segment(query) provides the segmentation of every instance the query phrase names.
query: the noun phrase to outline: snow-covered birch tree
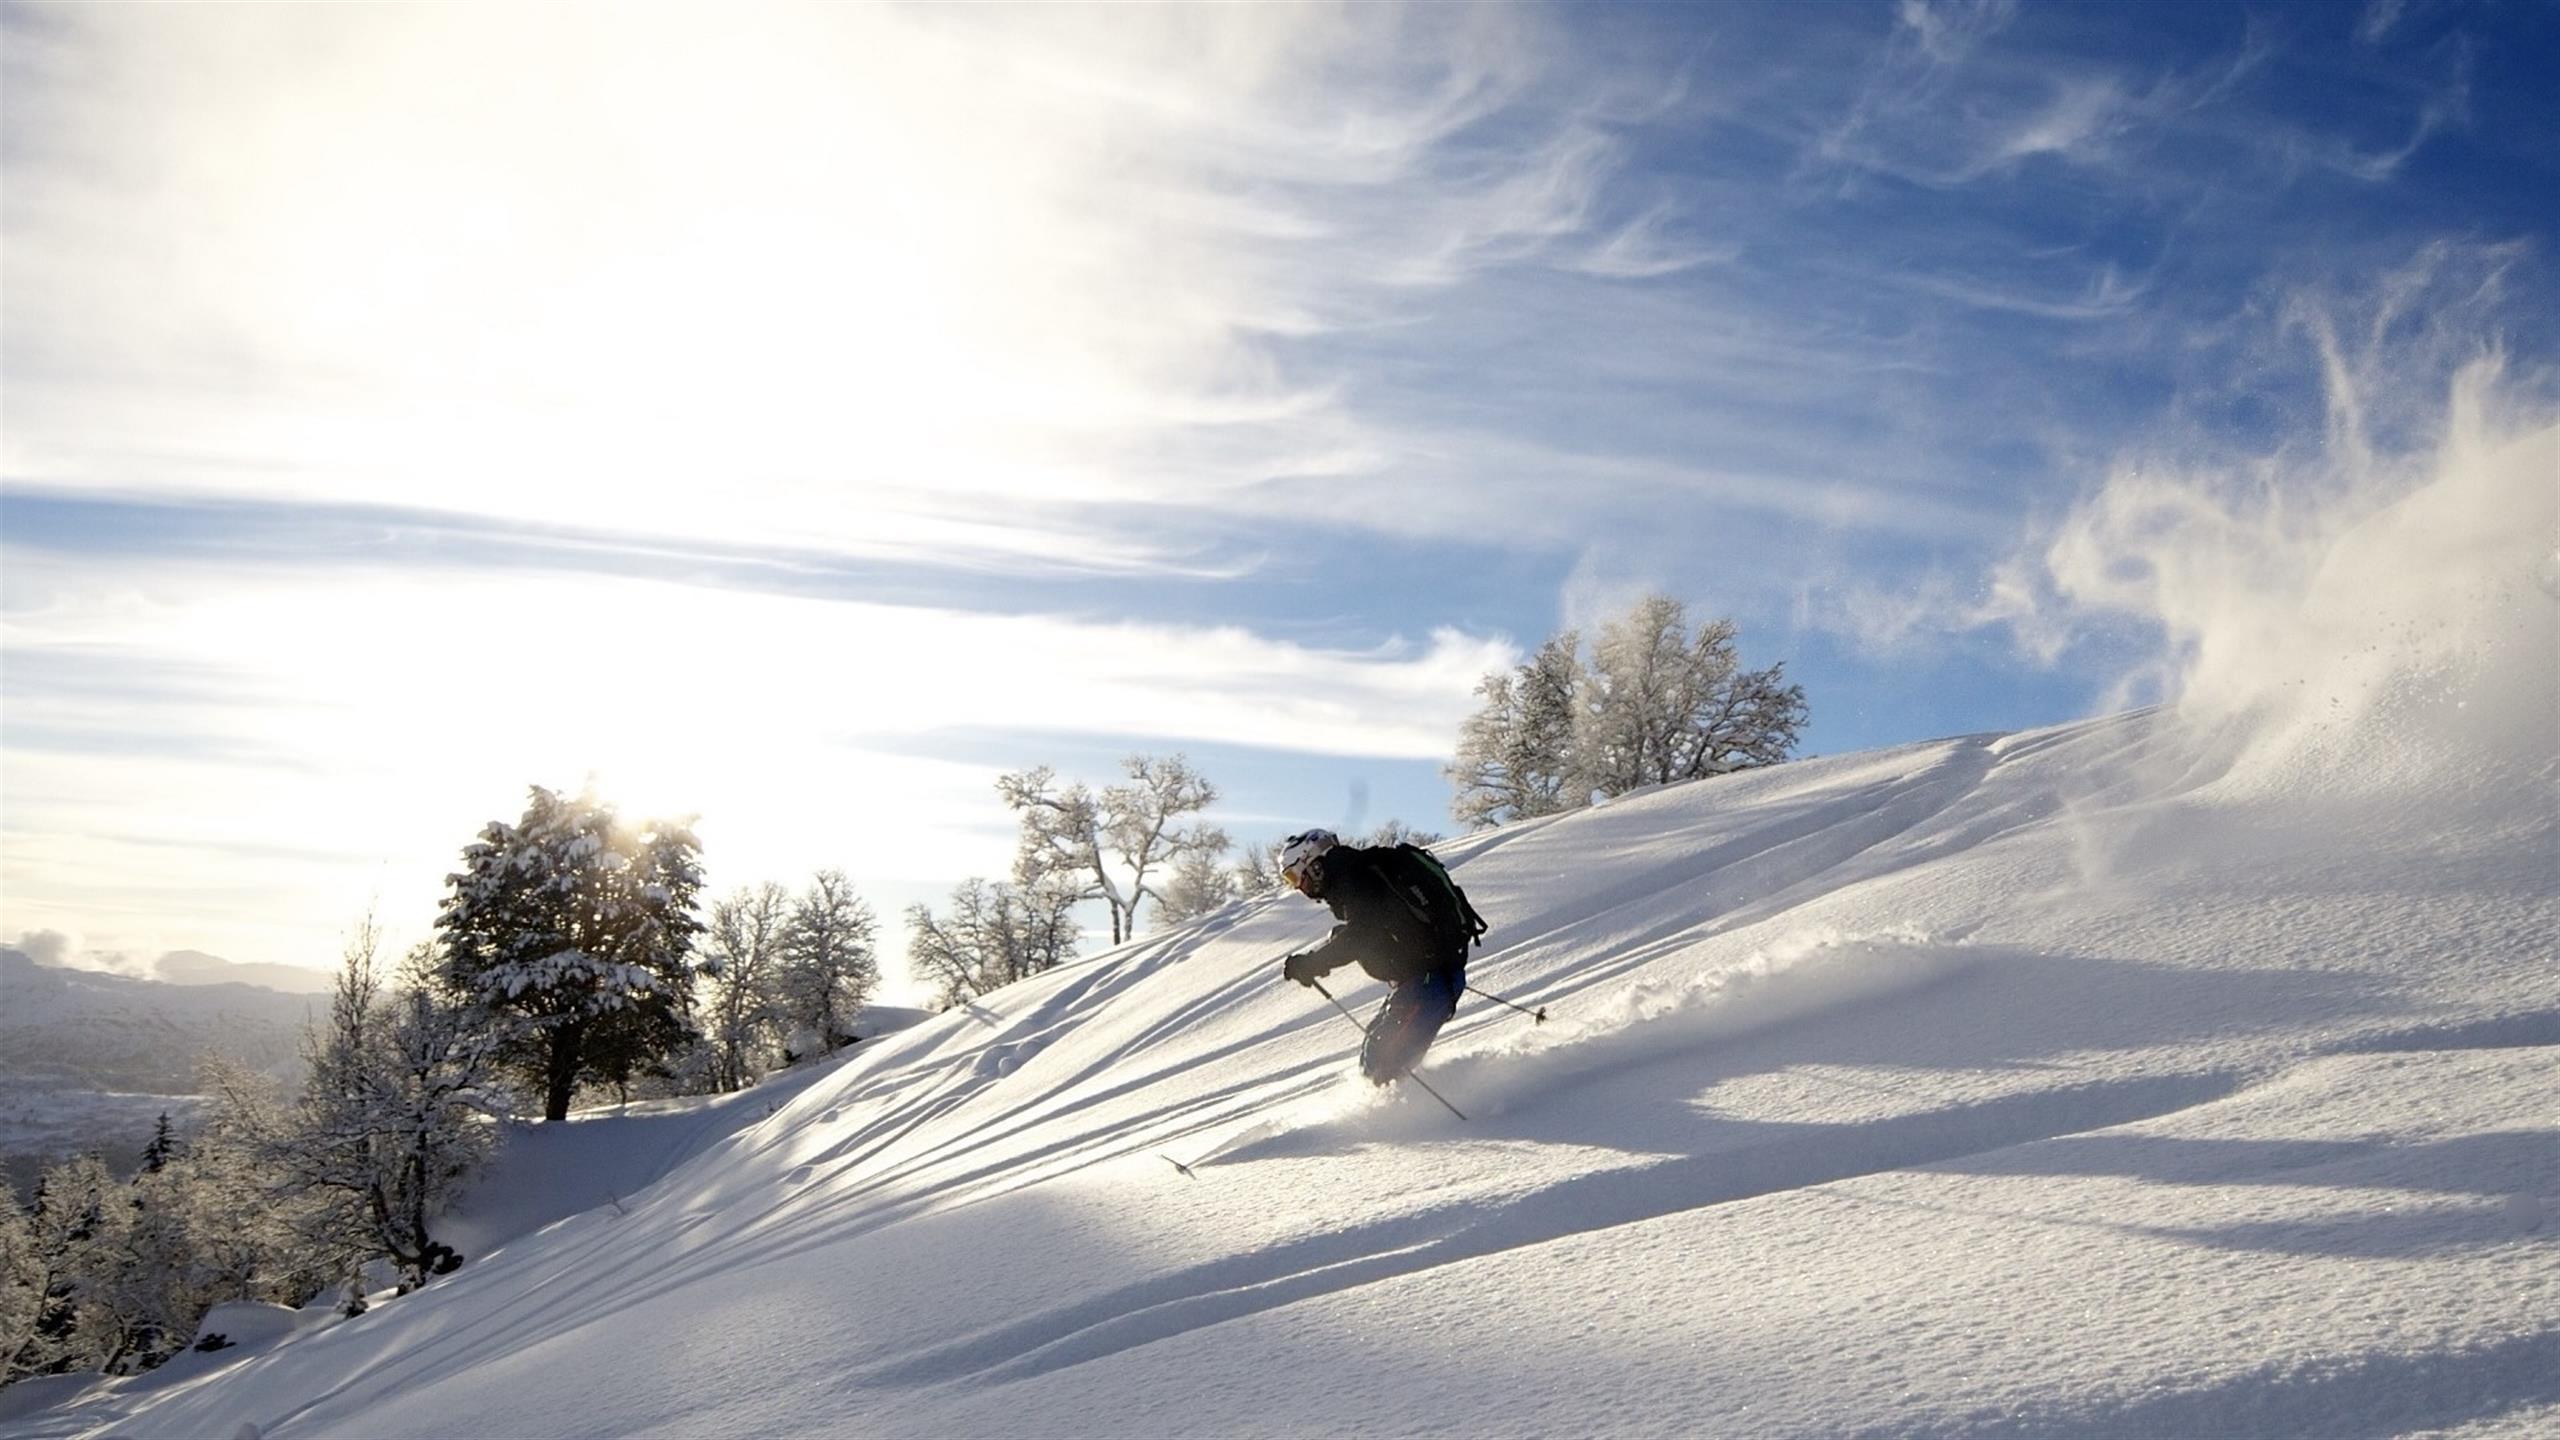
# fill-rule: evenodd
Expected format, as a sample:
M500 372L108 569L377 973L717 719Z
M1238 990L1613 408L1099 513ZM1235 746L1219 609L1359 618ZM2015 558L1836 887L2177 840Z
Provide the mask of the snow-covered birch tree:
M1049 766L1006 775L998 780L998 792L1019 817L1022 828L1014 875L1015 888L1026 891L1063 879L1072 884L1079 898L1099 900L1106 906L1114 945L1136 934L1142 906L1155 897L1163 873L1191 853L1222 854L1231 844L1224 830L1204 823L1182 824L1215 802L1218 790L1179 754L1169 757L1130 755L1121 765L1130 783L1108 787L1098 798L1081 782L1060 787Z
M253 1151L271 1192L299 1200L296 1229L336 1275L353 1283L374 1260L390 1261L403 1290L459 1266L462 1257L433 1234L433 1224L491 1152L496 1135L491 1118L505 1108L495 1083L494 1038L474 1026L466 1009L439 997L433 948L413 950L393 984L378 964L379 932L368 918L344 948L328 1017L305 1031L306 1080L298 1097L283 1106L246 1102L230 1107L228 1122Z
M1247 846L1231 872L1243 897L1251 898L1269 895L1282 889L1284 884L1279 857L1284 841L1274 840L1263 844Z
M1802 687L1786 682L1782 664L1746 671L1737 658L1737 628L1726 618L1703 624L1692 636L1686 606L1669 596L1653 593L1597 628L1584 659L1576 632L1561 632L1518 670L1487 676L1477 689L1484 702L1462 725L1455 759L1446 772L1457 789L1451 812L1465 824L1480 826L1570 809L1644 786L1711 776L1788 759L1808 714Z
M702 1009L711 1055L711 1080L718 1090L729 1093L755 1082L785 1033L782 1023L783 1004L779 990L783 934L791 908L789 894L780 884L770 882L738 890L714 903L702 941Z
M778 983L786 1027L811 1031L818 1054L832 1052L853 1038L853 1021L878 983L875 915L840 870L821 870L791 906L779 937L780 961Z
M1046 970L1074 957L1078 941L1072 913L1080 897L1071 886L1053 880L1025 887L972 877L953 890L947 920L920 903L908 909L910 965L918 976L935 982L943 1005L959 1003Z
M1195 855L1214 859L1229 849L1230 839L1224 829L1205 823L1182 824L1184 819L1204 812L1219 796L1214 785L1190 766L1185 755L1166 757L1132 755L1122 763L1131 783L1109 788L1103 796L1106 841L1131 879L1126 915L1114 914L1114 944L1135 936L1140 906L1157 895L1164 871Z
M1038 887L1068 892L1078 900L1101 900L1114 918L1115 933L1130 900L1111 872L1102 850L1103 817L1100 805L1088 787L1079 782L1060 786L1052 767L1042 766L1001 776L996 783L1000 798L1017 814L1020 830L1013 874L1013 887L1026 891Z
M1177 924L1199 917L1243 897L1244 891L1236 870L1214 853L1194 849L1180 858L1156 896L1156 918L1167 924Z
M1593 638L1589 668L1581 686L1574 747L1578 787L1610 796L1664 780L1687 719L1684 708L1689 660L1683 606L1669 597L1655 593L1639 600L1629 612L1601 624Z
M1808 715L1802 688L1784 681L1782 664L1748 672L1738 663L1736 626L1727 618L1708 622L1690 636L1685 605L1656 593L1600 628L1582 686L1575 742L1579 784L1610 796L1647 785L1699 778L1786 760Z

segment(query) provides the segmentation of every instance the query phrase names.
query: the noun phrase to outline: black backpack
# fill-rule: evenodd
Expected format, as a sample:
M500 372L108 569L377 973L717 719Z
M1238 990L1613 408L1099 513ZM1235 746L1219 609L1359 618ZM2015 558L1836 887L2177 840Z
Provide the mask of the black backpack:
M1463 952L1471 943L1479 948L1489 927L1436 856L1412 843L1400 843L1392 847L1376 847L1369 852L1393 893L1428 927L1444 950Z

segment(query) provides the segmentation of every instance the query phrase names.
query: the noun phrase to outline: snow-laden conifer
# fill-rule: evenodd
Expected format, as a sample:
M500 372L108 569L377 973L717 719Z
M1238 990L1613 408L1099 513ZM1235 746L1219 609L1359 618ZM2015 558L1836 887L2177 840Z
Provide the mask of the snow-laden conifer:
M38 1357L30 1347L51 1281L44 1260L35 1248L35 1232L13 1193L0 1193L0 1386L32 1372Z
M686 958L700 925L694 908L701 881L695 837L685 822L626 822L591 792L572 797L534 786L526 813L517 823L492 822L463 854L464 869L448 877L449 895L437 923L442 936L440 983L501 1046L500 1057L542 1093L546 1120L563 1119L580 1080L626 1078L634 1067L678 1048L686 1039L691 977Z

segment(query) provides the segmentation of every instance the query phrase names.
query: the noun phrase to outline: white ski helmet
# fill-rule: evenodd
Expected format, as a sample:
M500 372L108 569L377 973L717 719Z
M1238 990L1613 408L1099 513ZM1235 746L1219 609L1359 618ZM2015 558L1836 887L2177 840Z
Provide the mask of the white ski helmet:
M1282 876L1288 885L1303 892L1309 866L1318 857L1339 843L1337 837L1327 829L1315 828L1287 837L1282 843L1279 859Z

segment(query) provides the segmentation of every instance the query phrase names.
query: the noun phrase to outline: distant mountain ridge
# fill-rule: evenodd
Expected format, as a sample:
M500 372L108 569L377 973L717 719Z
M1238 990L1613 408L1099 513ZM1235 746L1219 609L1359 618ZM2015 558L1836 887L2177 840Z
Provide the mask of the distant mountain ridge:
M334 974L305 967L267 962L236 962L200 951L180 950L161 955L153 967L158 980L177 985L246 984L298 995L328 994L334 985Z
M0 1080L112 1091L183 1094L195 1091L197 1062L207 1050L217 1050L258 1070L288 1069L297 1061L300 1028L318 1001L310 994L292 994L250 983L169 983L41 964L21 950L0 946Z

